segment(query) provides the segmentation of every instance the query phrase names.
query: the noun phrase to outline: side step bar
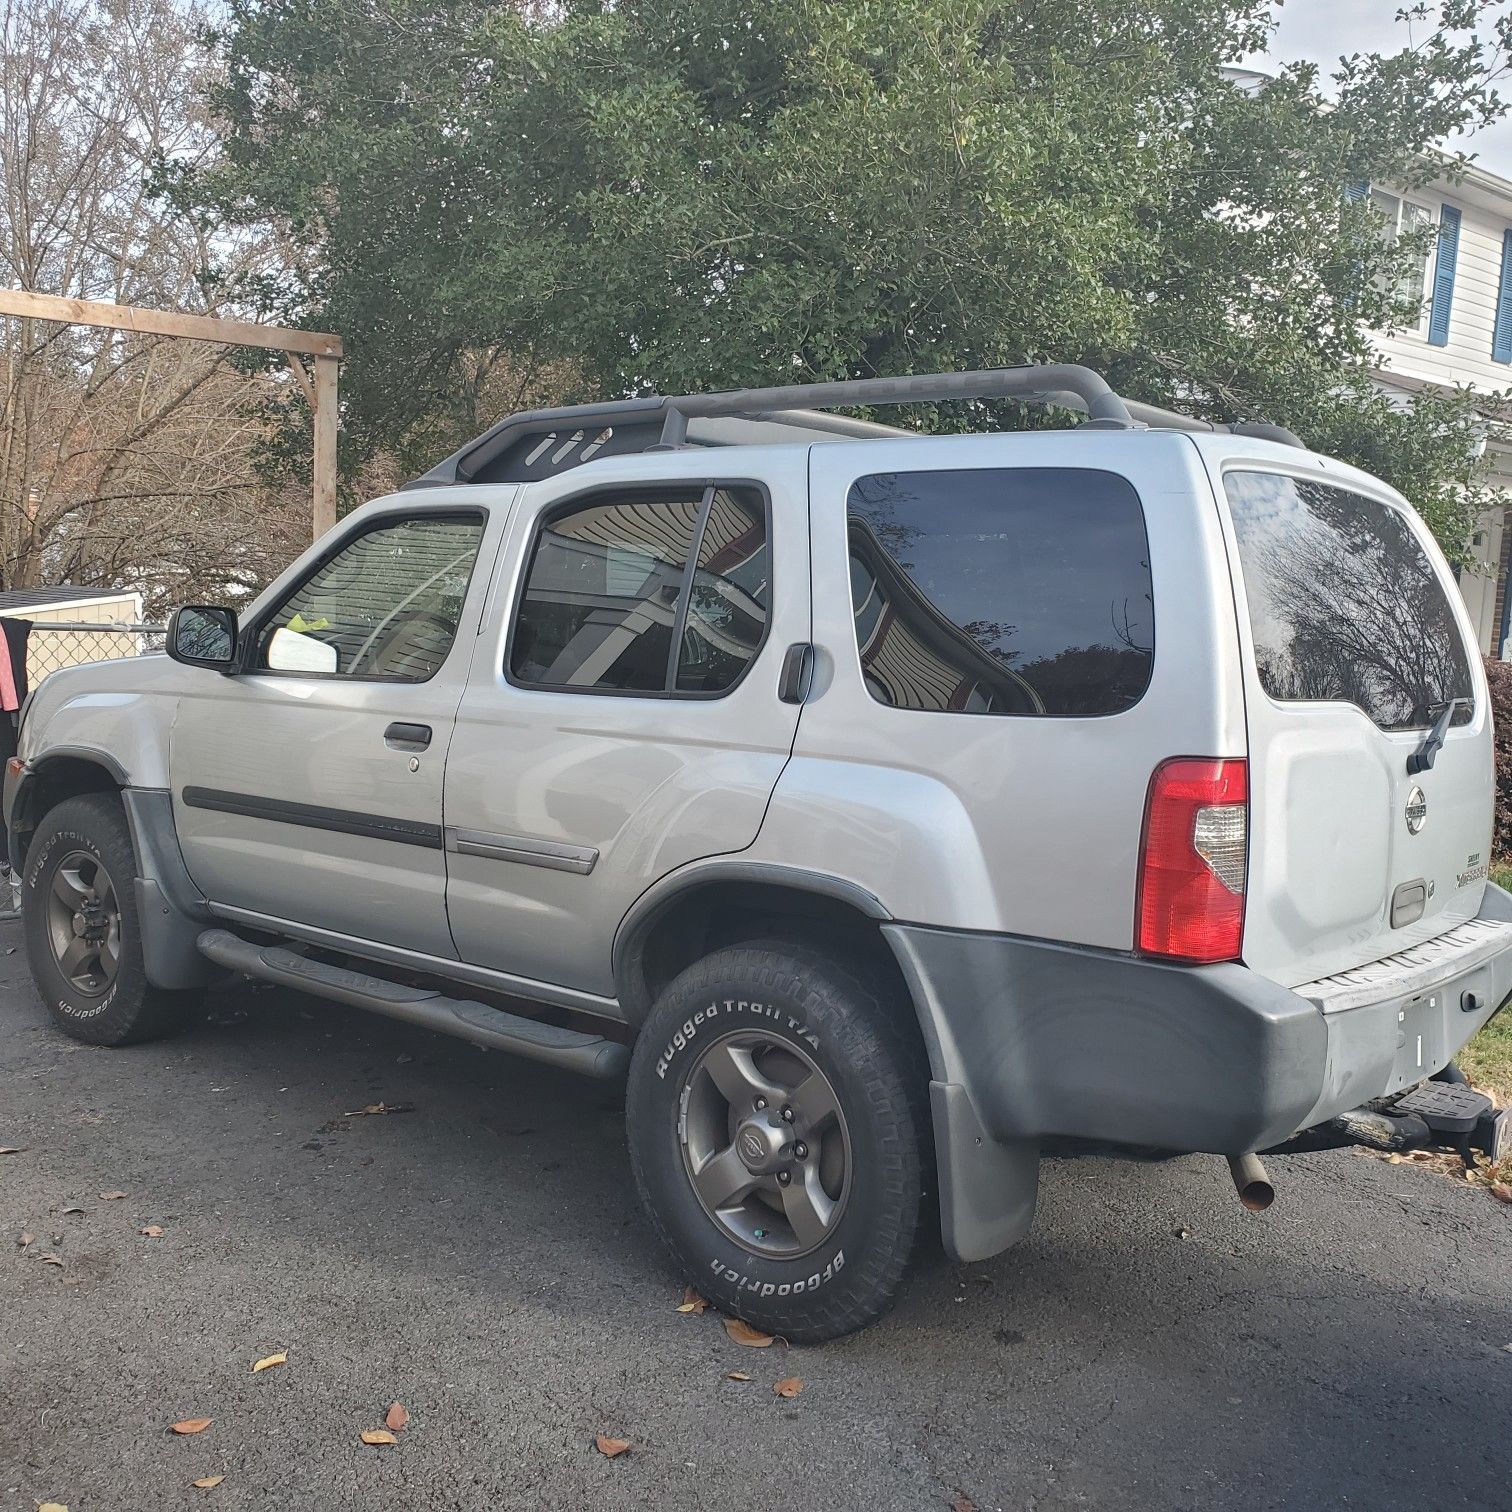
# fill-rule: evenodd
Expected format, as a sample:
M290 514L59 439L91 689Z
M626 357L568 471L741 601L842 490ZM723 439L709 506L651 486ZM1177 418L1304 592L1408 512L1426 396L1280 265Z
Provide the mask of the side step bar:
M471 1000L449 997L434 989L413 987L354 970L313 961L287 948L249 943L226 929L210 929L198 936L197 947L208 959L230 970L338 1001L478 1044L601 1079L613 1079L625 1073L629 1058L629 1048L606 1038L540 1022Z

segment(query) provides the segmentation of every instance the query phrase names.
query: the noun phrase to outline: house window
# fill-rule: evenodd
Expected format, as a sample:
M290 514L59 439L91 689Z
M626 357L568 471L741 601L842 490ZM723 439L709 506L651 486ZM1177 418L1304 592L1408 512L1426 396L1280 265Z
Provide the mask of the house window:
M1371 188L1370 199L1380 218L1380 236L1390 245L1403 236L1420 234L1434 224L1434 214L1430 208L1377 188ZM1401 272L1395 293L1398 299L1412 302L1419 311L1419 324L1424 313L1429 250L1426 244L1407 268Z

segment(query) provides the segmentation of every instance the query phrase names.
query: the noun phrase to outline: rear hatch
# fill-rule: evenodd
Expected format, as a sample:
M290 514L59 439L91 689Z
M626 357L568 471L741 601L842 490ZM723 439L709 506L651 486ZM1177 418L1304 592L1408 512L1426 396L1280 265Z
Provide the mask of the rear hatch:
M1478 913L1484 891L1491 833L1494 756L1484 673L1451 570L1423 523L1401 498L1351 470L1313 472L1231 462L1222 475L1245 673L1251 814L1243 958L1254 970L1290 987L1381 959L1443 933ZM1436 722L1444 737L1430 770L1408 771ZM1451 699L1457 702L1446 727L1438 720Z

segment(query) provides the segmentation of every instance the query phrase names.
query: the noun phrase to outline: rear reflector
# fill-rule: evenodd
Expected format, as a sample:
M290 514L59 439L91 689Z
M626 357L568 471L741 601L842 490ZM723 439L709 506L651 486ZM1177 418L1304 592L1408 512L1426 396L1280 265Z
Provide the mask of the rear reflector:
M1242 760L1180 758L1163 763L1152 776L1147 804L1139 870L1136 941L1139 952L1194 963L1226 961L1239 957L1242 942L1247 861L1247 764Z

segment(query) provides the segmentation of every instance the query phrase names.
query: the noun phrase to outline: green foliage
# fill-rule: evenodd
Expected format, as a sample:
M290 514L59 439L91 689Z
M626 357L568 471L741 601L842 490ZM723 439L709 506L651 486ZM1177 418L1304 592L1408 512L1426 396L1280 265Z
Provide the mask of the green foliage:
M270 314L307 317L347 334L346 427L354 457L383 446L418 467L477 428L495 367L478 354L506 354L512 382L533 398L560 399L1058 360L1088 361L1128 394L1216 419L1272 418L1393 481L1417 503L1453 552L1482 497L1474 469L1478 421L1463 397L1433 396L1412 416L1393 409L1370 385L1368 330L1415 318L1394 293L1415 246L1385 243L1367 203L1346 203L1346 183L1421 180L1425 146L1501 110L1488 81L1499 61L1472 34L1490 0L1449 0L1428 43L1397 55L1350 59L1337 78L1338 109L1320 109L1315 71L1288 67L1266 87L1241 87L1223 66L1266 45L1269 7L1250 0L762 0L569 0L548 10L474 0L232 0L218 43L228 74L218 106L230 126L225 160L186 187L223 217L281 219L317 254L305 279L257 292ZM984 417L939 414L933 423L955 427Z

